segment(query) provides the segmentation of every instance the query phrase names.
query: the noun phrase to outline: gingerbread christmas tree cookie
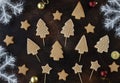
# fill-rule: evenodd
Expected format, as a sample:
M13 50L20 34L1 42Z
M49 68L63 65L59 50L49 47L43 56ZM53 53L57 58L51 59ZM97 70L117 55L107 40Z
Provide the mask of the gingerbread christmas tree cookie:
M85 54L83 53L88 52L88 47L85 35L83 35L75 48L75 50L77 50L79 54L80 52L79 63L81 59L81 54Z
M57 41L53 44L51 52L50 57L54 59L52 60L58 61L61 59L59 58L64 58L63 54L62 47L58 41Z
M38 51L39 49L40 51L40 48L36 43L31 40L32 39L27 38L27 54L30 54L35 55L38 61L41 62L38 56L37 57Z
M98 49L97 50L99 53L108 52L110 40L109 42L109 37L110 36L106 35L101 38L100 39L94 47Z
M74 25L71 19L70 19L65 23L65 27L64 25L61 32L62 35L63 33L65 38L65 42L64 46L66 46L67 42L67 40L70 36L74 36Z
M42 37L44 47L45 45L45 40L43 40L47 37L45 36L50 34L48 30L48 28L45 23L42 19L39 19L38 23L37 23L36 36L40 36L41 39Z
M72 13L72 16L75 16L75 19L80 19L85 17L85 14L82 6L80 1L79 1Z

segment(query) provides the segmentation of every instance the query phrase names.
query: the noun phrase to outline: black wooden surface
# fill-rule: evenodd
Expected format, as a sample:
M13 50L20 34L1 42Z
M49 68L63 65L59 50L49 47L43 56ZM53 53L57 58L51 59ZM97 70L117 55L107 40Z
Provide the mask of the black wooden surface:
M107 77L110 81L110 83L120 83L120 70L117 74L116 72L110 73L110 70L108 66L109 65L115 60L112 60L110 55L112 51L116 50L120 52L120 40L114 36L114 31L112 30L109 32L105 31L103 24L103 17L100 11L100 6L106 3L106 0L95 0L98 1L98 5L94 8L90 8L88 4L89 0L80 0L84 9L86 17L81 19L82 20L76 20L71 14L75 7L78 1L79 0L50 0L50 2L44 10L39 10L36 6L39 1L40 3L40 0L26 0L24 4L24 9L23 13L19 16L18 17L14 17L8 25L4 25L0 24L0 44L6 47L9 52L13 53L16 57L17 58L16 65L19 66L26 64L26 65L29 69L26 76L25 76L21 74L17 74L18 78L19 83L29 83L30 77L34 75L38 76L39 78L39 83L43 83L44 75L42 72L41 65L44 65L48 63L53 69L50 75L47 75L47 83L80 83L78 75L75 75L73 70L71 69L78 60L79 56L78 52L74 50L74 49L82 35L85 34L88 42L89 50L89 52L84 54L82 57L80 64L84 65L83 66L83 72L81 75L84 83L109 83L108 81L104 81L102 80L100 75L100 71L105 70L109 72ZM36 25L39 18L42 18L46 23L48 27L51 34L47 36L45 40L46 44L46 46L44 47L41 39L35 35L36 33ZM67 47L64 47L64 37L60 33L65 22L70 18L73 20L75 27L74 26L75 32L75 36L69 38L67 43ZM58 62L54 62L49 56L50 56L50 52L52 48L52 46L56 40L60 40L59 41L63 47L64 57L64 59L62 59ZM94 46L99 39L105 35L109 35L110 39L110 43L109 52L107 53L101 53L103 54L98 53ZM42 63L40 64L33 55L27 55L26 46L27 38L31 39L40 46L41 50L40 48L38 55L40 58ZM93 76L90 82L89 79L88 81L91 71L90 66L90 62L95 60L98 60L101 65L101 69L100 67L97 72L94 72ZM61 71L62 69L66 69L65 70L69 75L66 81L60 81L59 82L57 73ZM6 35L9 35L14 36L14 44L7 47L3 41ZM87 34L85 29L84 28L89 22L93 25L96 26L94 35L90 33L88 34ZM55 21L54 22L52 13L56 11L57 10L58 10L63 13L63 15L61 21ZM19 27L21 26L20 22L27 19L31 25L27 32ZM120 59L115 61L117 62L116 63L120 65ZM18 70L16 67L16 74ZM6 83L2 81L1 81L0 83Z

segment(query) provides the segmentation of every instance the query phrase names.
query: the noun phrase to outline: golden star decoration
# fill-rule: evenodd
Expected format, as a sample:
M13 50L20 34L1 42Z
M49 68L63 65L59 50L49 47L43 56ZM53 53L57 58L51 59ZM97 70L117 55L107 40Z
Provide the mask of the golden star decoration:
M19 71L18 73L20 74L21 73L24 75L26 75L26 73L29 69L24 65L26 64L23 65L18 67Z
M95 26L94 26L89 23L86 27L85 25L85 28L88 34L89 33L91 33L89 32L94 33Z
M68 75L65 71L66 70L62 70L62 71L58 73L59 77L59 80L64 80L65 82Z
M74 67L71 68L74 70L75 74L83 72L82 71L82 65L80 65L76 63Z
M97 71L97 70L100 66L98 63L98 61L93 61L95 62L91 62L91 67L90 68L96 71Z
M73 69L76 75L77 73L80 79L80 82L83 83L82 78L80 74L81 72L82 74L82 68L83 66L78 64L77 62L74 67L71 68Z
M111 72L115 72L113 71L118 72L118 69L120 66L118 65L114 62L110 65L109 64L110 70Z
M49 66L49 64L44 65L46 66L42 66L42 71L43 69L42 73L49 74L51 73L49 72L53 69Z
M6 35L5 39L3 40L6 44L7 46L14 43L13 38L13 36Z
M97 59L96 61L91 61L91 65L90 69L92 69L92 71L90 75L89 80L91 80L92 76L94 71L97 71L100 66L98 63Z
M61 20L62 13L61 13L57 10L54 14L53 12L54 20Z
M30 25L26 19L25 21L21 21L21 28L26 29L24 30L29 30L27 29L31 26Z

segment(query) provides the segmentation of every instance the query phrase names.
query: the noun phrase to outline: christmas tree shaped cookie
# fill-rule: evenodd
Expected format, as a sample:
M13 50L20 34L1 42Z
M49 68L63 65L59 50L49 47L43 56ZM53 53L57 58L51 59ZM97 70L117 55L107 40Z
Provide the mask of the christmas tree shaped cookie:
M62 47L58 41L56 41L52 47L52 48L51 52L50 57L52 57L54 61L59 61L60 58L64 58L63 54Z
M61 32L61 34L64 34L65 40L65 44L64 44L66 47L67 39L68 38L71 36L74 36L74 25L71 19L70 19L65 23L65 27L64 25Z
M46 37L46 35L49 35L48 27L46 26L45 22L41 19L40 18L37 24L36 35L37 36L41 36L39 37L43 39L43 44L45 47L45 41L44 40Z
M82 19L80 18L85 17L84 11L82 6L80 2L81 1L79 1L72 14L72 16L75 16L75 19Z
M98 49L97 50L99 53L108 52L109 44L109 36L107 35L101 38L100 39L94 47Z
M81 54L84 54L84 52L88 52L88 48L86 39L85 35L83 35L80 40L75 49L76 51L77 49L79 54L80 52L79 63L81 59Z
M36 56L37 59L40 63L40 60L38 56L37 57L38 51L39 49L40 51L40 47L30 39L28 37L27 42L27 54L31 54Z

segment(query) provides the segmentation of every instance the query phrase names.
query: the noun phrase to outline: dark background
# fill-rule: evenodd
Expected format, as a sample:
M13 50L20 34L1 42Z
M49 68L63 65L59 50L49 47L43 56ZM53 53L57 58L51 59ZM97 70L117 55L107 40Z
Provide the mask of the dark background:
M81 19L82 20L76 20L71 14L77 4L78 0L50 0L50 2L46 7L44 10L39 10L36 5L41 0L26 0L24 4L24 10L22 14L20 16L16 17L13 16L13 18L9 24L7 25L0 24L0 44L6 47L9 52L13 53L16 58L17 58L16 65L19 66L26 64L26 65L29 69L26 76L19 74L17 75L19 83L29 83L31 76L35 75L39 77L39 83L43 83L44 78L44 74L42 74L42 71L41 66L46 64L49 63L49 64L53 69L50 75L47 75L47 83L80 83L78 75L75 75L73 70L71 68L78 62L79 54L78 52L74 50L74 49L82 35L86 35L86 38L88 42L89 52L84 54L82 57L81 61L82 62L78 63L83 65L83 73L81 74L83 81L83 83L109 83L109 81L102 80L100 74L100 72L104 70L108 71L108 73L107 77L110 81L110 83L120 83L120 71L116 73L117 72L110 73L110 69L109 69L108 65L112 64L113 61L110 55L112 51L116 50L120 52L120 40L114 36L114 30L109 31L109 32L105 31L103 24L103 17L100 11L100 6L106 3L106 0L94 0L98 2L97 6L93 8L90 8L88 4L90 0L80 0L85 12L86 17ZM47 36L45 40L46 44L46 46L44 47L41 39L35 35L36 33L36 25L39 18L41 18L45 21L47 26L48 26L50 33L51 34ZM74 26L75 32L75 36L70 37L67 42L67 46L65 48L64 45L64 37L60 33L65 22L70 18L73 20L75 27ZM59 63L54 61L48 56L50 56L50 52L52 48L52 46L56 40L60 40L59 41L63 47L64 57L64 59L60 59ZM110 39L110 43L109 52L107 53L101 53L103 54L98 53L94 46L99 39L105 35L109 35ZM38 55L40 58L42 63L40 64L33 55L27 55L26 46L27 38L29 38L39 45L41 49L38 51ZM90 62L97 60L101 66L102 67L98 69L98 71L93 74L91 81L88 81L90 74L92 70L90 68ZM65 70L69 75L66 81L60 81L59 82L57 73L61 71L62 69L66 69ZM6 35L14 36L14 44L10 45L7 47L3 41ZM89 22L93 25L96 26L94 35L91 33L87 34L85 28L84 30L84 26L87 26ZM54 22L52 13L53 13L57 10L58 10L63 13L61 21L55 21ZM19 23L27 19L28 21L31 25L31 27L26 31L20 28L21 24ZM120 59L119 59L115 61L119 66L120 63ZM16 73L19 71L16 67ZM1 81L0 83L6 83L2 81Z

